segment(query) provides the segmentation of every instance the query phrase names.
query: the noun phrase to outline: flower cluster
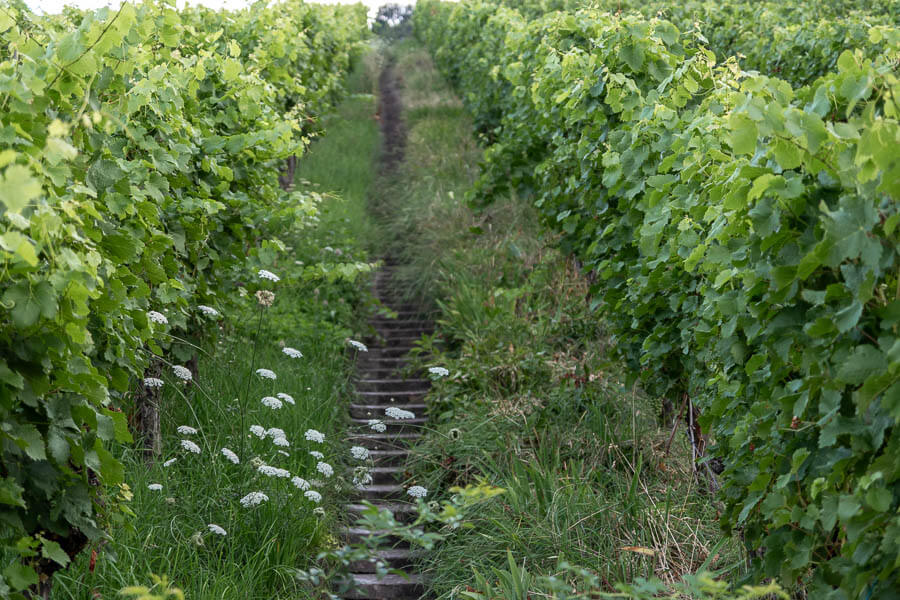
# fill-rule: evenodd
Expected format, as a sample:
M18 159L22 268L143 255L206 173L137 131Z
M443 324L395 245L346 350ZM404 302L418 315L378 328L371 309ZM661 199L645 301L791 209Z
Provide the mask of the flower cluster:
M262 426L258 425L251 425L249 429L251 433L255 435L260 439L265 439L267 432Z
M415 485L408 488L407 493L410 496L416 498L422 498L426 497L428 492L426 488L418 485Z
M389 417L395 419L401 420L410 419L414 419L415 415L413 412L406 410L393 406L392 406L385 409L385 414Z
M182 439L180 442L182 448L187 451L196 454L201 454L201 449L197 444L190 440Z
M369 419L368 422L368 426L373 430L379 433L384 433L386 430L386 425L381 421L377 419Z
M163 380L158 378L152 377L148 377L143 380L143 384L148 388L155 389L161 388L164 384Z
M273 380L277 379L276 374L272 371L268 369L264 368L260 368L255 371L257 375L263 378Z
M333 468L330 464L323 462L318 462L316 467L317 471L321 473L327 477L331 477L333 474Z
M177 365L172 367L174 375L183 381L187 382L192 380L192 374L190 370L183 366Z
M298 350L290 347L286 347L281 350L284 354L291 358L302 358L302 353Z
M309 454L318 460L320 460L324 459L324 454L318 451L310 451Z
M307 491L310 487L310 483L304 479L297 476L294 476L291 480L292 484L296 487L302 491Z
M149 320L154 323L166 325L169 323L165 315L156 311L150 311L146 314Z
M280 277L269 271L264 269L260 269L258 273L259 278L269 280L273 282L277 282L280 281Z
M308 499L315 503L319 503L321 501L322 497L320 493L314 490L309 490L304 492L304 496Z
M443 367L429 367L428 369L429 373L438 377L443 377L449 375L449 370Z
M147 486L149 490L154 491L160 491L164 488L161 484L157 483L152 483Z
M312 441L318 443L323 443L325 439L325 435L316 430L312 429L308 429L305 433L305 439L308 441Z
M280 392L276 394L276 397L285 402L291 405L296 405L293 397L286 393Z
M268 496L265 493L258 491L252 492L241 498L240 502L242 506L247 507L253 507L258 505L264 502L269 500Z
M361 342L355 340L349 339L347 343L357 350L363 352L367 352L368 350L367 346Z
M288 478L291 476L290 472L284 469L279 468L266 465L262 465L257 468L259 473L269 476L283 478Z
M226 530L220 526L216 524L210 523L208 526L209 531L214 534L222 536L226 536L227 534Z
M275 298L275 294L268 290L260 290L255 293L255 295L259 304L264 307L268 307L272 306Z
M223 456L228 460L234 464L239 464L240 460L236 453L235 453L227 447L223 447L220 451Z
M353 446L351 449L351 455L355 458L361 460L365 460L369 458L369 450L363 447L359 446Z
M215 317L220 315L219 311L214 308L204 305L198 305L197 308L205 315Z
M263 405L269 408L277 410L282 408L283 404L277 397L267 396L263 397L261 401Z
M182 426L177 427L176 431L181 435L194 435L198 433L198 430L190 426L184 425L180 425Z

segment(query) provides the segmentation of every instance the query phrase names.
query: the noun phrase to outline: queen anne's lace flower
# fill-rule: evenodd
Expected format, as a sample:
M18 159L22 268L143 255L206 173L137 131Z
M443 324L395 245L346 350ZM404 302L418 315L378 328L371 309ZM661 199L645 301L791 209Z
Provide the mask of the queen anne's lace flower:
M147 486L149 490L154 491L161 491L164 487L160 484L156 483L152 483Z
M443 367L429 367L428 369L429 373L438 377L443 377L449 375L449 370Z
M302 353L298 350L290 347L286 347L281 350L284 354L291 358L302 358Z
M274 380L278 377L276 375L273 371L264 368L260 368L255 371L257 375L263 378Z
M322 497L320 493L314 490L309 490L304 492L304 496L311 501L315 503L319 503L321 501Z
M261 399L262 404L269 408L274 409L281 409L283 405L281 401L277 397L267 396Z
M208 524L208 528L211 533L222 536L226 536L227 534L226 530L220 526L216 524Z
M324 454L318 451L310 451L309 454L315 458L319 460L323 459L324 458Z
M272 427L265 431L265 435L273 438L286 437L285 431L281 429L276 427Z
M393 406L386 408L384 413L389 417L400 420L416 418L413 412L406 410Z
M308 429L305 433L305 438L307 441L311 441L319 443L323 443L325 439L325 435L316 430L312 429Z
M236 453L235 453L227 447L223 447L220 451L223 456L227 459L234 464L239 464L240 460Z
M368 485L372 483L373 479L369 471L366 467L358 467L354 469L353 480L353 484L358 487Z
M290 477L290 472L284 469L279 468L267 465L262 465L257 468L259 473L269 476L277 477L282 478L286 478Z
M264 307L270 307L274 303L275 295L274 293L268 290L258 290L255 294L259 304Z
M421 486L416 485L411 487L407 490L408 495L415 498L425 498L428 492L427 489Z
M318 462L316 467L317 471L321 473L327 477L331 477L333 474L333 469L331 465L327 463L323 462Z
M219 316L220 313L214 308L204 305L198 305L197 308L205 315L214 317Z
M255 491L257 492L252 492L243 497L240 501L243 507L253 507L258 505L265 501L269 500L268 496L264 492Z
M363 343L356 340L348 339L348 343L357 350L363 352L367 352L368 350L367 346Z
M168 467L175 463L177 460L177 458L172 458L170 459L165 461L163 464L164 467Z
M177 428L177 432L181 435L193 435L198 433L198 430L192 427L186 425L182 425Z
M255 435L260 439L264 439L266 436L266 429L259 425L251 425L249 429L251 433Z
M176 377L183 380L187 382L192 380L192 374L190 370L183 366L177 365L173 367L173 371Z
M355 458L361 460L365 460L369 458L369 450L363 447L359 446L353 446L351 449L351 455Z
M258 270L258 276L262 279L266 279L271 281L276 282L280 281L280 277L269 271L264 269Z
M296 487L302 491L307 491L310 487L310 483L304 479L297 476L294 476L291 480L292 484Z
M143 383L147 388L156 389L161 388L164 384L163 380L158 378L152 377L147 377L149 378L144 378Z
M168 320L167 320L166 316L159 312L155 311L148 311L147 316L149 319L151 321L158 324L168 324Z
M368 422L368 426L373 430L379 433L384 433L387 427L383 422L377 419L369 419Z
M182 439L180 442L182 448L185 450L195 454L201 454L201 449L197 444L190 440Z
M291 395L281 392L280 392L276 394L276 397L287 403L291 405L295 405L295 401L293 397Z
M280 447L289 447L290 445L289 441L284 437L277 437L273 438L273 444Z

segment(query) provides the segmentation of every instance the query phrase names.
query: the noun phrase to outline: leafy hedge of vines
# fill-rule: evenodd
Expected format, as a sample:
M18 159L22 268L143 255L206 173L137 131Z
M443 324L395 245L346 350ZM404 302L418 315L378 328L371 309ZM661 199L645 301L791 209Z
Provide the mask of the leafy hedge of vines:
M900 598L900 227L900 85L896 73L900 51L900 32L888 23L855 22L866 34L803 86L742 69L743 61L766 64L765 47L746 59L719 57L667 20L586 9L524 15L499 3L470 0L457 4L420 0L414 16L416 30L460 93L489 142L475 198L483 202L508 189L535 203L546 223L561 233L561 244L597 276L592 299L615 337L615 350L650 393L670 398L677 407L685 397L701 409L703 430L711 434L712 453L724 461L722 526L740 531L752 554L755 577L776 576L783 582L806 581L809 597L833 599ZM744 2L719 2L723 14Z
M39 576L65 566L86 540L99 538L122 498L123 469L108 444L131 440L125 417L128 394L154 354L166 356L168 333L183 335L198 321L197 304L227 308L237 284L271 262L283 246L277 237L306 223L315 203L310 197L280 190L278 177L285 158L301 153L318 114L337 98L354 44L365 35L365 9L310 6L290 0L278 5L228 13L195 8L178 11L171 2L123 4L119 10L80 11L68 9L62 15L36 16L19 3L0 5L0 304L0 551L22 557L6 567L0 579L0 596L35 585ZM149 322L148 310L167 314L168 327Z

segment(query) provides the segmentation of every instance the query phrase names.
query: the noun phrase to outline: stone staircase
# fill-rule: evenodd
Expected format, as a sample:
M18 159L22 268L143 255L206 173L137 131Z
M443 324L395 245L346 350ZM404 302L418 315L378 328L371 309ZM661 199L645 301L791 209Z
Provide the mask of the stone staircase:
M373 482L358 489L358 501L364 500L391 511L398 522L414 521L416 510L403 485L407 448L421 437L420 431L426 420L424 399L431 381L418 375L404 376L402 372L407 364L406 355L420 337L433 331L433 325L417 306L404 303L395 291L394 276L396 266L388 264L375 275L374 292L382 303L397 313L397 318L375 317L370 321L377 335L367 341L368 352L360 352L357 357L357 377L355 397L349 408L352 425L348 440L351 444L366 447L375 466L370 472ZM356 589L344 593L342 597L355 600L418 599L425 593L424 576L410 571L416 551L400 540L387 537L377 552L377 557L391 568L404 569L409 578L393 574L378 578L373 561L356 561L350 565ZM351 526L343 530L345 540L350 543L361 543L366 537L379 533ZM415 418L399 420L386 417L385 409L392 406L415 413ZM352 522L366 508L362 503L351 502L345 506ZM386 425L385 432L374 432L368 424L374 418Z

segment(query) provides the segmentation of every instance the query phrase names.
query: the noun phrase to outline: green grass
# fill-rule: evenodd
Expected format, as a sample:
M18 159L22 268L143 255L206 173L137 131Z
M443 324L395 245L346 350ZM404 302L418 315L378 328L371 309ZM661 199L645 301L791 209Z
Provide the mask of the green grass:
M210 319L194 350L200 355L193 384L180 383L166 368L161 408L164 454L148 467L137 448L124 451L126 480L133 497L128 505L135 516L112 526L110 540L97 546L96 564L90 568L90 549L54 578L54 597L79 599L114 598L123 586L149 583L151 573L165 575L191 599L291 599L315 596L313 589L295 577L296 570L310 567L319 551L336 546L334 531L348 479L343 470L345 407L352 367L345 340L361 330L370 300L362 280L373 226L364 212L379 137L374 119L374 97L357 88L370 79L358 74L370 60L362 56L348 86L355 91L325 122L326 132L299 162L300 190L320 195L317 219L299 235L281 240L287 248L273 268L283 279L279 283L248 281L242 312L227 315L219 322ZM324 498L317 506L287 479L265 476L256 470L260 461L311 481ZM282 448L251 434L249 427L282 428L291 446ZM281 392L291 395L296 403L277 410L262 405L261 398ZM312 450L321 451L336 470L330 479L317 472ZM254 508L244 508L239 500L252 491L263 491L270 499ZM271 308L261 308L253 294L258 288L274 290L276 300ZM325 433L325 444L307 441L303 433L309 428ZM179 442L187 437L202 448L199 455L184 451ZM241 455L241 464L231 464L220 452L224 446ZM282 352L284 345L301 350L303 358L291 359ZM254 374L259 367L273 370L278 378L273 381ZM198 429L197 435L179 435L175 429L184 424ZM228 531L224 538L208 531L210 522ZM163 485L161 492L147 489L152 482Z
M725 577L743 565L737 541L724 538L718 530L715 503L699 489L691 473L690 447L681 432L669 443L670 431L657 423L661 405L626 383L618 365L609 362L604 351L611 343L587 304L588 283L554 247L554 240L540 227L533 209L514 198L496 198L490 208L474 213L463 201L478 173L479 152L468 117L436 74L425 51L409 41L396 47L398 69L406 81L407 155L398 180L382 189L378 203L394 253L409 263L404 276L413 290L430 298L438 308L438 334L444 345L422 344L435 355L423 364L447 366L452 375L437 384L427 399L434 429L415 450L412 481L430 489L435 500L447 498L449 487L483 480L506 489L505 494L480 506L471 519L472 528L457 530L423 560L422 568L433 575L432 588L439 598L452 598L476 582L475 570L488 580L508 582L504 598L524 597L521 585L533 595L544 593L537 578L552 575L573 581L560 564L567 562L596 572L604 589L616 582L655 575L670 583L701 568L718 569Z

